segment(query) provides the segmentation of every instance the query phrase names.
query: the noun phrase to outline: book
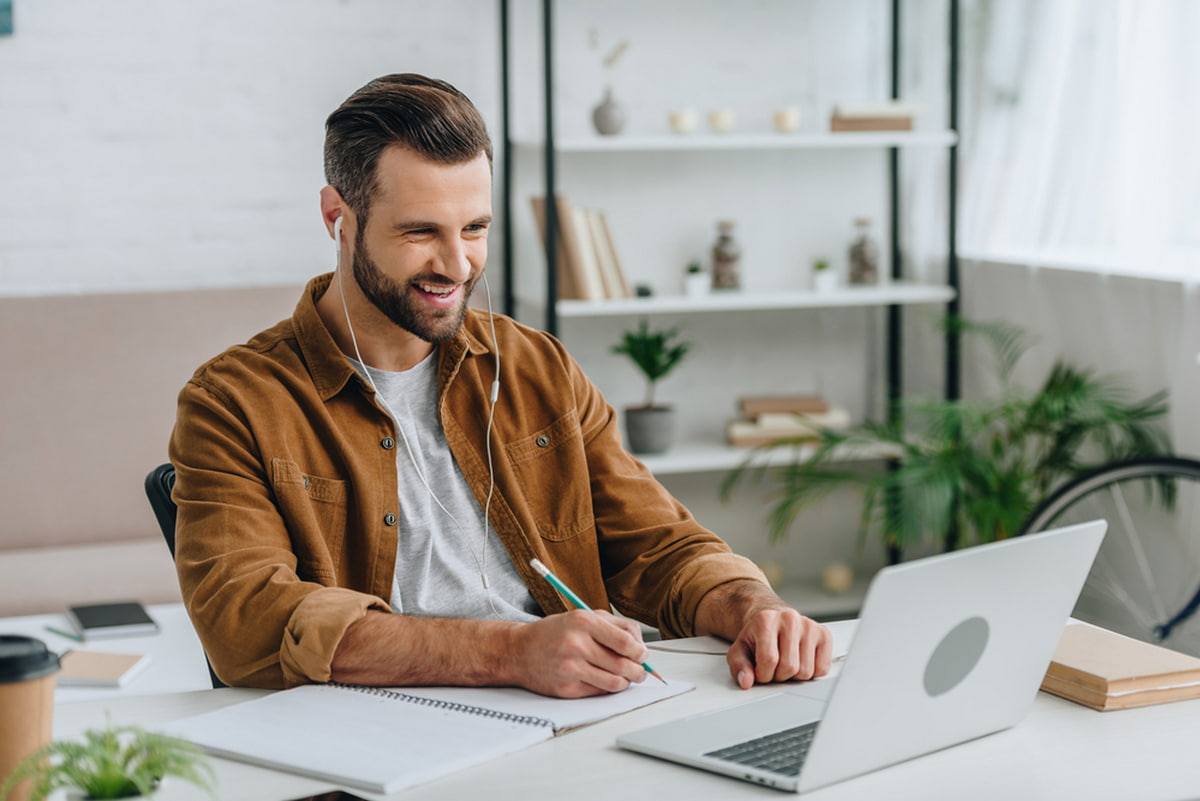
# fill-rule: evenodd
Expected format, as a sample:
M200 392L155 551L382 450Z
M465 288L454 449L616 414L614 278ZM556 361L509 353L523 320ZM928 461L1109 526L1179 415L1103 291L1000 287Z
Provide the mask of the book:
M562 236L559 232L556 242L556 273L558 280L558 299L582 299L581 290L576 284L573 272L568 263L569 256ZM544 248L547 242L546 211L545 198L541 196L535 196L530 199L540 239ZM561 232L561 223L557 227Z
M557 218L560 226L560 231L567 253L567 264L580 298L586 300L598 300L604 298L604 289L595 260L591 239L590 230L582 213L565 196L559 195L556 199Z
M587 213L592 235L592 242L595 248L602 279L605 285L606 298L626 298L633 297L633 292L624 274L606 216L601 211L590 209Z
M560 219L570 221L564 228L564 235L569 253L576 266L576 277L584 288L585 300L600 300L609 297L599 262L597 250L587 210L577 206L570 205L565 198L560 198Z
M667 685L647 680L620 693L581 699L550 698L517 688L382 688L335 684L301 686L166 724L159 730L193 742L213 754L380 793L391 793L539 743L557 734L686 692L695 686L678 680Z
M56 679L58 686L121 687L125 686L145 669L150 661L150 654L135 654L102 652L81 650L67 650L60 658L61 667Z
M1074 621L1065 628L1041 686L1043 690L1101 711L1130 708L1200 697L1200 658L1181 653L1082 622Z
M726 442L735 447L756 447L787 439L817 440L822 429L844 430L850 426L851 420L848 410L838 407L831 407L828 411L819 413L799 414L780 412L758 414L754 420L735 420L728 422L726 430Z
M907 131L913 129L913 121L911 117L895 117L891 116L873 117L845 117L834 114L830 121L830 130L836 132L863 131Z
M812 395L800 395L798 396L752 396L744 397L739 400L740 411L743 417L752 420L763 414L779 413L806 414L823 413L828 411L830 407L823 397Z
M921 110L919 105L895 100L889 100L875 103L842 103L834 106L833 115L845 119L913 118Z
M66 615L69 621L79 635L85 639L93 639L119 637L158 633L159 627L141 603L136 601L115 602L69 606Z

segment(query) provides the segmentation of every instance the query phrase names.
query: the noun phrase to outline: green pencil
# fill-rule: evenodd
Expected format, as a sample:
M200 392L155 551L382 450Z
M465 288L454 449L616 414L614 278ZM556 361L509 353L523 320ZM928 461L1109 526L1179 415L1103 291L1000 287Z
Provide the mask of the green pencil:
M559 579L539 560L535 558L530 561L531 566L574 606L579 609L589 611L595 611L589 607L570 589ZM642 662L642 668L665 684L668 682L646 662Z

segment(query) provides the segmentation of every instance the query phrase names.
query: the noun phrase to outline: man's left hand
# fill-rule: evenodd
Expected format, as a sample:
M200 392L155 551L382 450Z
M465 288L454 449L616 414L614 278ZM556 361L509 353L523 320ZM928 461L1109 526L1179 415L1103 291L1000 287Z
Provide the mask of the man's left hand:
M782 607L758 610L745 623L727 653L727 661L732 676L741 688L747 689L755 684L817 678L829 672L832 654L832 637L829 629L789 607Z
M731 674L740 687L747 689L755 684L817 678L828 673L832 659L832 636L829 629L788 606L765 583L751 580L738 580L719 585L704 596L697 609L696 630L698 634L713 634L733 641L726 658Z

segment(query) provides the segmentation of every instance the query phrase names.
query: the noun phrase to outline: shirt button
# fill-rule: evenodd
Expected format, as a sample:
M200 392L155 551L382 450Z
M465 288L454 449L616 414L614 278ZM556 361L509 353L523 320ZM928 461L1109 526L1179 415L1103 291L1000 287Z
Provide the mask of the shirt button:
M388 527L395 525L397 519L395 514L389 513L384 516L384 522Z
M547 447L550 441L548 436L544 435L539 435L535 441L538 447L544 448Z
M308 477L303 477L303 485L305 489L311 488L310 487L310 481Z
M395 443L393 438L389 437L386 437L380 441L382 446L385 450L390 450L394 448Z

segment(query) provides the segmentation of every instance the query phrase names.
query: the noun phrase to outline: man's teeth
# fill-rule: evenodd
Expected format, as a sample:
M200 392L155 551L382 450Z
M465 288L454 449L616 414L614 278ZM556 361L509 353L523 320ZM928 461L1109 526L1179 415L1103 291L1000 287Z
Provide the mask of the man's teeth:
M418 285L421 290L428 293L443 296L451 294L456 288L455 286L435 285Z

